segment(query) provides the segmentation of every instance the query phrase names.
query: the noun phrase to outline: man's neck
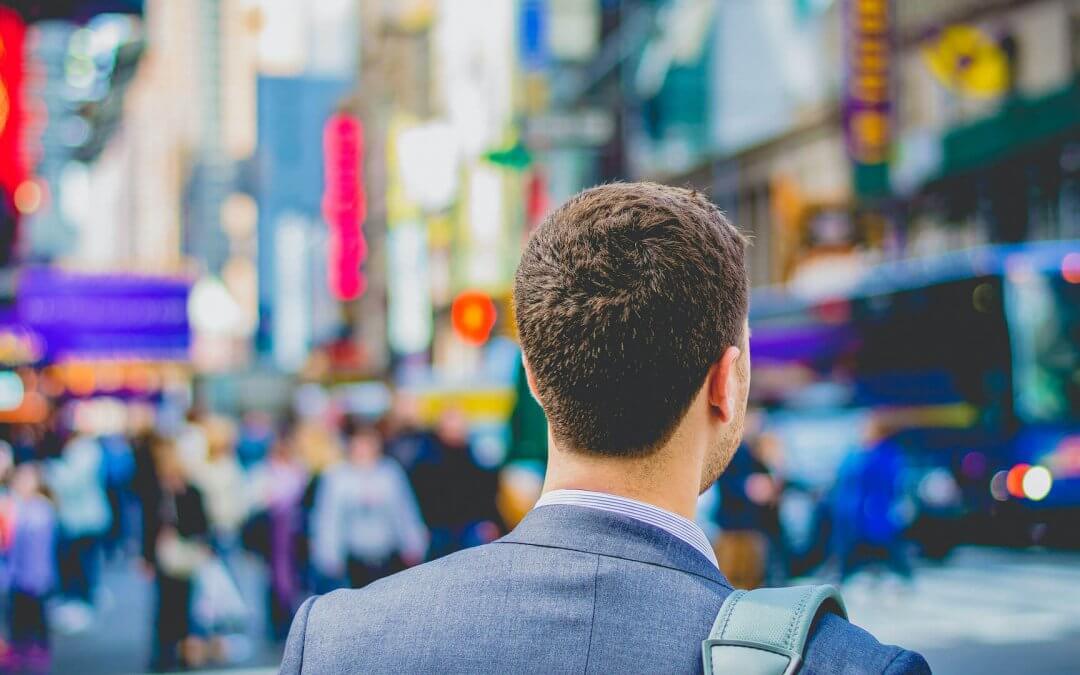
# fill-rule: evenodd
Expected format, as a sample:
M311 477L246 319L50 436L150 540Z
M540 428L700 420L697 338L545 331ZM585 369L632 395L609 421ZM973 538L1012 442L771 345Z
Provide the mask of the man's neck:
M544 493L562 489L588 490L630 498L656 506L692 520L695 514L701 479L701 453L694 453L674 440L666 446L645 457L624 458L592 455L562 449L549 437L549 460L544 486Z

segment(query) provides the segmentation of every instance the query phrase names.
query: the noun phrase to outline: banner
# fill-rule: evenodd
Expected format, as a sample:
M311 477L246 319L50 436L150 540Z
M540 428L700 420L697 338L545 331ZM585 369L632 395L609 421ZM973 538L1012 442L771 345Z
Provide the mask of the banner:
M843 8L845 61L844 94L842 111L847 149L853 163L867 165L883 164L888 161L893 132L892 105L893 14L890 0L844 0Z
M72 273L45 267L25 268L20 276L15 304L0 311L0 326L28 331L42 342L42 356L48 361L108 359L128 359L166 361L187 361L190 342L187 302L191 286L190 281L180 278Z

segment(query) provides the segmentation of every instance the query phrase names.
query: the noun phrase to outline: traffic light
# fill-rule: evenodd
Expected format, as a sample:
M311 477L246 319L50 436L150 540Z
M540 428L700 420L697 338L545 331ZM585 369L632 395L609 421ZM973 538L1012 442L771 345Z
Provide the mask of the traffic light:
M454 300L451 307L451 325L456 334L466 343L479 346L487 341L496 322L496 307L491 297L480 291L465 291L458 295Z

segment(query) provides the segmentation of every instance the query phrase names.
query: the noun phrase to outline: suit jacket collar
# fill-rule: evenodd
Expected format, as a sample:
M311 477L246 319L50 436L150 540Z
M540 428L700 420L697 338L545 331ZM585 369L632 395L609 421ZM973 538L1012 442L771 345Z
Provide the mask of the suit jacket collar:
M722 573L694 547L665 530L626 516L586 507L556 504L539 507L531 511L515 529L495 543L525 544L567 549L636 561L684 571L716 582L728 588L732 588Z

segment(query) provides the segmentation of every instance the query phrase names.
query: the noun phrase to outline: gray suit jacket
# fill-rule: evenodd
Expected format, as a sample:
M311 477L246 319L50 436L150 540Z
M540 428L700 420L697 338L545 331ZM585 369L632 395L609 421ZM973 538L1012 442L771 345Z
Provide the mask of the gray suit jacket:
M552 505L535 509L511 534L492 544L466 550L386 578L359 590L342 590L306 600L294 619L280 672L284 673L701 673L701 646L725 597L733 590L721 573L693 547L663 530L623 516L578 506ZM811 636L800 673L929 673L929 668L920 654L881 644L863 630L832 614L821 617Z

